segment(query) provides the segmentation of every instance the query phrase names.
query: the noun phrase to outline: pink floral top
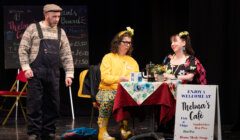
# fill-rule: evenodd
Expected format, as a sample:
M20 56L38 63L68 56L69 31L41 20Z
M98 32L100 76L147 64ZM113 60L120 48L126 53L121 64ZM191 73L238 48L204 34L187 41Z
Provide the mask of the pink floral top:
M184 64L176 65L171 65L170 63L171 57L168 57L168 55L163 63L168 67L166 68L171 70L171 74L173 74L177 76L181 75L185 75L189 73L193 73L194 75L194 79L191 81L183 81L183 83L194 84L203 84L203 85L207 84L206 76L206 72L203 66L197 58L193 56L189 56Z

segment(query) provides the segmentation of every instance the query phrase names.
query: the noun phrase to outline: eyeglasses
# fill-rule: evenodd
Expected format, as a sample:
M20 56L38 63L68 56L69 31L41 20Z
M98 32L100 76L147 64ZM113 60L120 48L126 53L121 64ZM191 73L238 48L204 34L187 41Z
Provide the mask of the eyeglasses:
M125 45L131 46L132 44L132 42L126 41L120 41Z

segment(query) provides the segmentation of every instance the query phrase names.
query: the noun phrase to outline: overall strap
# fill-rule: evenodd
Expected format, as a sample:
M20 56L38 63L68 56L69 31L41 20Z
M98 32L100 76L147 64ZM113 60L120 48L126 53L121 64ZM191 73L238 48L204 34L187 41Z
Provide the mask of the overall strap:
M61 29L62 28L58 27L58 41L61 42Z
M39 22L37 22L36 25L39 36L40 39L43 39L43 35Z

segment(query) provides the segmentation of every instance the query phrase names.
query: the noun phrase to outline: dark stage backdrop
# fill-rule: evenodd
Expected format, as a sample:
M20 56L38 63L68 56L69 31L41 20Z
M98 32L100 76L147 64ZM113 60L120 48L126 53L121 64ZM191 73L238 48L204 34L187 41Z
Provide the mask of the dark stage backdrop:
M135 29L133 56L138 62L142 70L149 61L156 63L161 63L164 57L171 52L169 38L171 34L184 30L189 30L192 40L192 44L197 56L207 70L207 77L209 84L217 84L220 88L220 100L222 123L229 124L239 121L240 103L240 88L239 84L240 74L239 62L240 58L239 52L240 47L239 43L240 37L240 0L234 0L170 0L166 1L154 0L85 0L70 0L61 2L56 0L55 2L60 5L87 5L88 9L89 53L90 64L96 64L100 62L103 55L109 51L110 41L116 33L122 30L128 25ZM77 97L78 85L78 79L79 73L84 69L76 68L74 82L72 87L73 89L75 110L76 115L89 115L90 100L82 99ZM0 46L1 50L0 53L1 57L0 70L0 88L9 88L10 84L14 79L16 69L4 70L4 48ZM70 115L70 107L68 91L64 84L64 74L62 70L61 89L61 115ZM53 3L55 1L36 2L38 1L16 1L15 4L20 5L26 4L43 6L44 4L49 2ZM2 32L0 39L3 47L3 19L0 28ZM11 0L3 1L1 5L9 5ZM3 18L3 14L1 14L1 20Z

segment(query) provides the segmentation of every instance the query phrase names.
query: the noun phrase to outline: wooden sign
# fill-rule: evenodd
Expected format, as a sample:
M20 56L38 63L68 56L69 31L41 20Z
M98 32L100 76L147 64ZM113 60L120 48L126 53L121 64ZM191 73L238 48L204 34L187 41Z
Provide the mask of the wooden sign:
M218 85L178 85L177 90L177 99L175 123L174 139L177 140L212 140L217 137L218 140L221 140L221 132L220 117L220 113L218 93Z

